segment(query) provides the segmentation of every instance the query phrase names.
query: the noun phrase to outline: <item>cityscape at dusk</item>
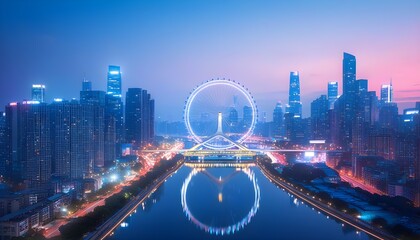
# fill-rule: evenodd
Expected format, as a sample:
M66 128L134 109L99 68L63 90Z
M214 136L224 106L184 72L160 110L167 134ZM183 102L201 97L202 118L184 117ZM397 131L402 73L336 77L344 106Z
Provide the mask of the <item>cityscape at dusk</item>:
M21 239L223 239L420 239L420 2L415 0L292 1L189 1L66 1L7 1L0 2L0 63L2 67L0 103L0 240Z

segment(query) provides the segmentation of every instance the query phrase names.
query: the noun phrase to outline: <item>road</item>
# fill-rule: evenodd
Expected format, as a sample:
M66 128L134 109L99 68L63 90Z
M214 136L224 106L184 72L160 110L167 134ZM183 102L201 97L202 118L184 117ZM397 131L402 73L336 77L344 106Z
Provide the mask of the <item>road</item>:
M347 176L344 174L340 174L341 179L347 182L353 186L354 187L358 187L373 194L384 195L384 193L377 189L364 183L354 179L355 178L349 177L351 176Z
M104 239L113 233L113 232L124 220L127 217L145 200L162 184L164 183L166 179L179 169L183 165L183 161L175 166L171 169L167 171L167 173L163 175L154 181L152 185L145 189L140 193L131 201L115 214L103 224L99 227L98 227L96 231L91 233L83 239L87 240L93 240L100 239L100 240Z
M308 193L303 193L301 188L300 190L294 187L293 184L287 182L279 177L272 174L257 160L257 165L259 166L263 173L268 179L284 189L290 193L304 201L308 204L329 215L357 229L366 233L371 236L381 240L390 239L397 239L386 232L374 227L369 224L344 213L330 206L315 199L316 198Z
M105 199L115 194L120 192L122 188L121 186L118 186L114 191L108 194L93 202L85 204L82 209L79 209L79 210L63 219L59 219L54 221L52 226L47 229L46 230L43 235L47 238L51 238L57 236L61 234L59 230L59 228L63 225L67 224L71 219L85 216L87 214L93 211L96 207L105 205Z

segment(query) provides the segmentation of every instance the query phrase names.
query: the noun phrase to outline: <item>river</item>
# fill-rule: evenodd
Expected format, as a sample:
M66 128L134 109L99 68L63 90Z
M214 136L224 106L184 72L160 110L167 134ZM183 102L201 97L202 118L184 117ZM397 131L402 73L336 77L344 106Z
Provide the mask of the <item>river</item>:
M300 200L293 197L288 193L277 187L266 178L257 167L239 169L226 167L199 169L183 166L160 187L121 224L108 239L234 239L318 239L322 240L333 239L371 239L365 234L357 231L353 228L331 218L304 204Z

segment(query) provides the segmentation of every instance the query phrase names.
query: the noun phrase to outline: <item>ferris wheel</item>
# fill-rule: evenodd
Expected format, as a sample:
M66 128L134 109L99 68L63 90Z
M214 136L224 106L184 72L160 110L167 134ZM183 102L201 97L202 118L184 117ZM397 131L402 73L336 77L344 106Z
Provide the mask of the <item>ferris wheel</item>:
M248 137L252 135L257 121L257 108L256 103L250 92L242 85L238 82L232 80L218 79L213 79L198 86L192 91L186 102L184 110L184 119L188 132L195 142L203 144L206 147L212 149L226 149L234 147L235 143L239 144L245 141ZM213 142L207 141L216 135L222 135L230 140Z

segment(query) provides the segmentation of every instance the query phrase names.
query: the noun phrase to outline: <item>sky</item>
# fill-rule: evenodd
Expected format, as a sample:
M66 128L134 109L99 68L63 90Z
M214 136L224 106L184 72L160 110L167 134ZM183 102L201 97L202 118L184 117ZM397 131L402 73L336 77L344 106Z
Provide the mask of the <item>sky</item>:
M0 105L31 98L31 84L45 84L47 101L57 98L79 98L83 77L91 81L95 90L106 90L107 65L121 65L124 92L131 87L138 87L149 90L156 103L156 118L171 121L181 120L185 101L194 87L213 78L229 78L240 82L250 90L257 103L260 114L265 111L270 121L276 102L287 103L290 71L300 71L303 116L310 116L310 102L322 94L327 94L327 81L339 81L340 94L342 86L342 64L343 52L349 52L357 57L357 79L369 79L369 89L379 93L381 84L388 83L392 77L395 100L401 109L414 106L413 102L420 100L420 1L412 0L400 1L396 0L284 1L208 0L192 1L116 1L112 0L100 1L80 0L65 1L24 0L20 1L2 0L0 4L0 65L2 69L0 76Z

